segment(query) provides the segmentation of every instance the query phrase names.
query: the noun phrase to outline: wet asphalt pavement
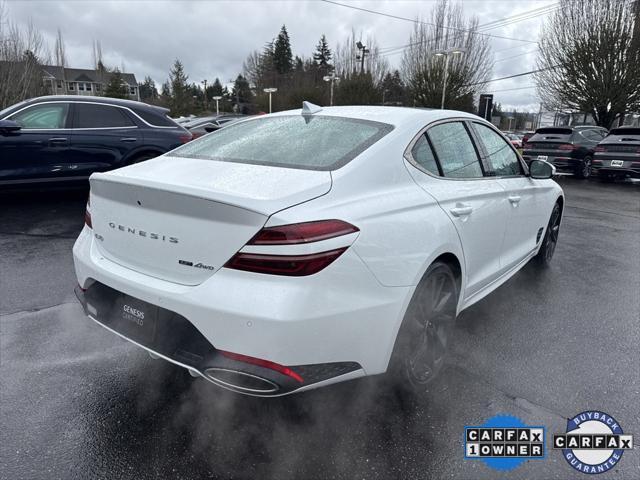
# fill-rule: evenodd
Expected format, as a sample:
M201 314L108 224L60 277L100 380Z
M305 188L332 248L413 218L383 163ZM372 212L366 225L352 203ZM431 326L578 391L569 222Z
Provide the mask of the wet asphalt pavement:
M463 313L457 322L455 347L441 378L420 400L407 401L374 377L279 399L255 399L228 393L165 362L151 360L145 353L84 318L73 294L74 278L71 248L82 225L86 192L0 196L0 479L291 478L453 478L586 478L568 465L558 451L548 450L546 459L531 461L505 474L488 468L482 461L463 460L463 426L482 424L487 418L500 413L518 416L528 425L546 425L548 442L553 433L563 433L567 418L590 408L609 412L640 444L640 184L604 184L561 178L568 202L552 268L541 273L530 265L486 299ZM640 479L640 450L626 451L614 471L602 477Z

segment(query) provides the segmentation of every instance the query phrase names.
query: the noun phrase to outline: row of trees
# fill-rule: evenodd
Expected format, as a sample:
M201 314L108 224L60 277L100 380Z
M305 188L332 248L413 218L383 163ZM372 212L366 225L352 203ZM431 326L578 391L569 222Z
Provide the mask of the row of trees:
M434 56L435 51L453 48L464 48L464 55L451 59L448 71L446 107L474 112L474 101L480 84L491 76L492 54L487 37L478 35L478 20L465 18L461 5L440 0L432 11L430 22L416 22L403 56L400 69L390 69L388 61L374 37L363 38L354 31L332 51L325 35L320 37L312 54L307 57L294 54L288 31L284 25L273 40L266 43L262 49L251 52L243 63L243 72L236 77L232 91L225 90L218 78L205 92L199 85L189 82L181 61L176 61L171 71L169 80L162 86L160 95L155 99L151 80L146 78L141 87L141 94L146 101L157 101L169 107L174 115L192 113L207 106L213 95L223 96L223 109L233 108L248 113L268 110L269 98L264 88L277 88L277 93L272 97L273 111L299 107L304 99L322 105L361 104L374 104L439 107L440 103L445 63L444 58ZM330 91L330 77L335 77L333 100Z

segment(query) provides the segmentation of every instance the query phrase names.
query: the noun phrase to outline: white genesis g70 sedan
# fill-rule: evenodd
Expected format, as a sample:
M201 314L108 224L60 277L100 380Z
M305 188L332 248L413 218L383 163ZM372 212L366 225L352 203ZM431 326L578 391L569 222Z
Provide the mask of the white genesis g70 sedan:
M528 168L508 140L493 125L473 115L455 111L363 106L321 108L305 102L303 109L245 119L154 159L91 176L85 226L73 249L78 285L75 291L87 315L103 327L166 360L231 391L258 396L279 396L385 371L403 383L419 390L441 370L457 314L497 288L532 259L543 267L551 260L556 245L564 203L563 190L551 179L555 169L548 163L534 160Z

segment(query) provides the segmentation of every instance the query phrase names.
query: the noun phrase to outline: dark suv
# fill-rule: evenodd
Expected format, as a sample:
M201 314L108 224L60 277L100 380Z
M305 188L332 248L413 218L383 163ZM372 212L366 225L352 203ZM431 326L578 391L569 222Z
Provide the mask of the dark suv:
M632 178L640 178L640 127L635 127L627 126L612 129L609 134L596 148L593 163L593 167L594 173L598 173L600 178L604 180L611 180L628 176Z
M139 102L101 97L79 96L48 96L33 99L17 104L0 112L0 187L28 184L58 184L62 182L84 180L94 171L104 171L149 159L164 153L190 140L191 134L168 117L167 110Z
M594 151L599 142L607 135L607 131L604 127L590 126L576 126L572 127L546 127L537 129L535 133L523 146L523 157L528 164L533 160L538 159L547 161L553 164L558 171L569 172L581 178L588 178L591 174Z

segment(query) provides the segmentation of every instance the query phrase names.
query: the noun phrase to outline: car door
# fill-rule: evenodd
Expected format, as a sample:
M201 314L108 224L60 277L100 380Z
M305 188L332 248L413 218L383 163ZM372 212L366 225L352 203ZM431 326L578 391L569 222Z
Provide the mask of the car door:
M6 117L7 120L13 120L21 126L21 130L0 135L0 183L7 184L54 181L60 178L64 175L60 168L69 150L70 131L67 127L70 121L69 104L64 102L46 102L28 106Z
M438 202L457 230L463 250L466 274L466 283L465 298L473 295L498 277L500 269L500 253L506 226L506 221L509 211L503 188L495 179L485 176L480 157L471 137L465 121L442 122L430 127L415 140L408 155L409 160L418 169L412 169L411 174L419 185Z
M505 235L501 250L501 273L506 272L521 262L535 250L541 238L541 234L549 219L550 212L547 196L551 193L552 185L549 181L543 181L535 180L528 176L524 167L518 155L510 143L491 127L483 123L477 122L471 122L480 146L482 154L489 169L489 173L504 188L509 212L507 218Z
M142 137L139 128L125 109L117 106L90 102L76 102L73 106L73 121L74 133L71 144L71 154L69 158L69 167L76 171L78 175L89 175L95 171L104 171L122 166L128 154L143 144Z

